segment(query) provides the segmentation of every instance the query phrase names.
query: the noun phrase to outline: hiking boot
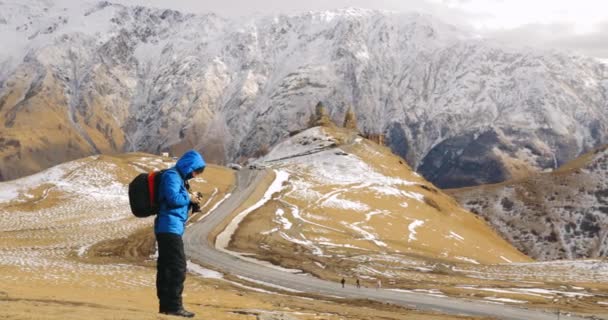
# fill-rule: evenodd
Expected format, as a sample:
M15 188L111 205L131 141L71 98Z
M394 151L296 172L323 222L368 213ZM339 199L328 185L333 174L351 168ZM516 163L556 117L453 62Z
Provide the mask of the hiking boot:
M193 318L195 315L195 313L190 312L182 308L175 311L161 311L160 313L162 314L174 316L184 317L189 318Z

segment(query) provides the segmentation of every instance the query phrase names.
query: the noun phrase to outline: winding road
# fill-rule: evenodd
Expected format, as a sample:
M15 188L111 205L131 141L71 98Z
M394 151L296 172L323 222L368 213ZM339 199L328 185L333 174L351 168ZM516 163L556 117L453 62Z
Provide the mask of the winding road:
M446 314L493 317L497 319L516 320L557 320L557 314L535 310L519 308L505 305L494 304L443 297L438 297L421 294L400 292L383 289L379 290L366 288L355 289L351 288L345 289L338 283L322 280L309 275L289 273L278 269L250 262L215 248L214 244L208 241L209 234L221 223L226 219L247 199L251 196L256 187L267 173L261 170L243 170L237 172L237 181L231 196L213 211L200 221L189 226L184 236L185 249L188 257L195 261L232 275L239 276L300 292L349 299L367 299L406 307L421 310L434 311ZM586 319L581 317L561 315L561 319Z

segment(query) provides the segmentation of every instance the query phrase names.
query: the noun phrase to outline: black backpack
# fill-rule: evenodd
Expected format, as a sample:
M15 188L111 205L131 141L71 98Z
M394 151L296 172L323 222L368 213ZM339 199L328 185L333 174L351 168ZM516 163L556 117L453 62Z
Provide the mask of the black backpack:
M162 175L167 169L159 171L153 171L149 173L142 173L135 177L129 185L129 202L132 213L137 217L143 218L158 214L160 209L160 205L158 201L159 196L158 192Z

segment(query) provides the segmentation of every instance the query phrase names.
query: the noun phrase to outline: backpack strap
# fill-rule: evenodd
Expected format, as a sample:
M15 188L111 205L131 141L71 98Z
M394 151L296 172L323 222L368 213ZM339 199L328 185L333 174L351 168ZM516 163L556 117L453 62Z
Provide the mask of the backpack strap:
M153 204L155 199L155 177L158 173L153 171L148 174L148 187L150 204Z

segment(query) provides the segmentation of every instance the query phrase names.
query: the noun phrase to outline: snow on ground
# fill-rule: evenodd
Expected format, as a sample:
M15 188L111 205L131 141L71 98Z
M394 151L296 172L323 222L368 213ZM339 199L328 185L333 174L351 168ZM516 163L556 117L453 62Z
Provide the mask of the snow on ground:
M524 304L528 302L524 301L518 300L506 298L488 297L483 298L485 299L497 302L502 302L518 304Z
M500 256L501 259L508 263L514 263L509 259L505 258L504 256Z
M457 288L468 290L484 291L489 292L505 294L512 295L526 295L551 300L557 297L581 298L586 297L593 297L594 295L590 293L583 291L568 291L551 289L537 288L492 288L488 287L466 286L457 286Z
M358 190L374 193L378 196L390 196L405 197L423 202L423 195L417 193L400 190L400 187L414 185L415 183L407 180L386 176L376 171L360 158L337 149L335 139L324 133L321 128L313 128L282 142L270 151L268 155L259 161L264 166L274 166L289 173L290 177L288 189L279 200L290 209L290 217L282 210L278 211L274 220L280 226L264 232L265 235L287 229L285 222L294 219L300 225L310 227L315 226L332 232L343 233L344 229L324 225L323 217L305 208L300 208L289 199L300 199L311 203L322 209L336 209L345 212L361 212L365 217L365 221L340 221L341 225L351 232L379 247L387 247L387 244L379 239L379 235L367 226L372 218L379 215L390 215L391 211L383 210L372 211L371 207L366 203L352 198L352 194ZM312 249L315 255L325 255L319 246L338 248L357 247L351 244L335 243L327 240L314 244L301 234L288 234L282 231L281 236L285 239ZM323 185L332 187L331 192L321 193L313 189Z
M414 283L436 282L447 273L470 279L476 283L483 283L487 280L493 284L460 289L489 293L488 302L519 304L526 303L526 296L532 300L542 298L550 302L552 298L560 296L579 298L588 298L592 294L588 289L578 290L572 287L556 288L545 287L545 278L560 282L567 277L583 282L590 279L590 272L598 271L605 278L608 270L597 264L557 263L548 267L536 263L487 265L474 258L444 250L445 256L463 263L447 264L415 258L407 250L399 251L391 247L396 241L409 242L424 247L428 238L427 229L457 246L470 244L474 236L465 229L450 226L442 230L425 216L417 215L421 208L428 205L425 195L416 191L424 189L433 193L412 176L413 181L386 176L353 153L348 154L343 151L349 149L332 146L333 141L316 128L282 142L258 163L264 166L286 172L288 179L276 199L279 207L271 211L273 224L266 230L261 231L265 235L275 235L305 249L310 255L320 258L315 263L320 269L332 271L332 259L338 259L354 266L350 272L365 280L386 279L387 287L391 286L391 279L408 279ZM387 236L383 232L392 224L402 229L397 233L401 238ZM496 256L507 264L516 261L514 257L502 253ZM427 289L426 294L443 295L441 291ZM263 244L265 250L272 250L271 245ZM439 211L438 216L454 214ZM381 207L387 203L394 203L392 207ZM571 269L579 269L574 273L564 272ZM497 281L505 281L498 288ZM422 292L418 289L404 292ZM502 288L514 282L512 287Z
M269 201L274 194L280 191L283 187L283 183L288 180L289 175L286 171L275 170L275 179L271 184L261 199L256 203L238 214L221 233L217 236L215 244L216 248L219 250L238 257L244 260L263 265L290 273L302 273L302 270L281 268L268 262L255 259L227 249L232 236L244 218L250 213L259 208Z
M311 252L315 255L320 256L324 256L324 254L322 250L311 241L306 239L306 237L302 234L300 234L300 238L296 238L292 237L283 232L279 232L280 236L286 240L298 244L311 250Z
M218 236L216 240L216 247L220 250L232 253L231 251L226 250L234 232L235 232L241 222L248 214L261 207L271 199L272 195L280 191L283 187L283 183L288 180L289 174L284 171L275 170L276 177L261 199L257 203L238 214L222 232Z
M204 268L201 266L189 260L187 262L187 269L188 271L204 278L219 279L223 279L223 275L221 273L208 269Z
M456 256L455 259L463 261L470 263L476 264L480 264L479 262L473 259L465 257Z
M284 213L285 213L283 209L279 208L278 210L277 208L276 215L277 217L276 222L277 222L282 225L282 228L287 230L291 229L292 224L288 219L284 217Z
M342 222L343 225L348 227L352 230L356 232L358 234L364 239L372 242L376 245L380 247L387 247L387 244L385 242L378 240L379 236L378 235L364 229L366 227L364 226L359 226L363 223L362 222L353 224L345 223L347 222Z
M93 275L106 275L116 280L109 284L91 283L92 287L106 285L119 288L134 285L154 286L153 279L132 278L131 269L138 267L116 264L93 264L81 262L93 244L106 240L125 237L145 225L150 225L150 219L135 219L130 212L126 185L119 183L113 174L117 169L117 165L98 156L93 156L60 165L28 177L12 181L0 183L0 229L3 239L0 249L0 268L9 268L18 267L22 276L54 282L69 282L79 278L83 283L89 281L87 277ZM30 194L29 202L25 203L22 194ZM8 274L2 273L0 279L7 278Z
M37 186L49 183L49 184L53 184L57 183L68 173L83 165L82 160L78 161L74 161L51 168L30 176L11 181L0 183L0 204L15 200L19 200L19 196L25 193L30 189ZM24 198L21 202L29 200ZM86 158L91 160L95 157Z
M415 221L409 224L408 229L410 233L409 235L408 242L411 241L417 240L416 235L416 228L423 225L424 223L424 221L419 220L415 220Z
M447 296L440 291L441 290L433 289L416 289L412 290L400 289L388 289L388 290L397 292L412 293L420 293L432 296L441 297L445 297Z
M371 208L367 205L363 203L346 199L339 198L339 194L334 194L327 199L323 201L322 206L330 208L337 208L341 209L358 211L365 212L370 210Z
M335 141L327 137L320 127L318 127L307 130L305 134L300 134L281 142L278 146L274 148L261 160L268 163L308 155L314 152L325 149L335 143Z
M228 193L211 208L203 215L200 216L197 220L197 222L200 221L215 210L216 209L228 198L231 196L231 193ZM207 202L204 207L203 205L203 208L207 206ZM210 199L209 202L211 199L210 197Z
M277 285L266 282L260 281L246 277L237 275L237 277L244 280L249 282L258 284L263 286L277 289L289 292L298 293L302 293L302 291L300 291L292 289Z

